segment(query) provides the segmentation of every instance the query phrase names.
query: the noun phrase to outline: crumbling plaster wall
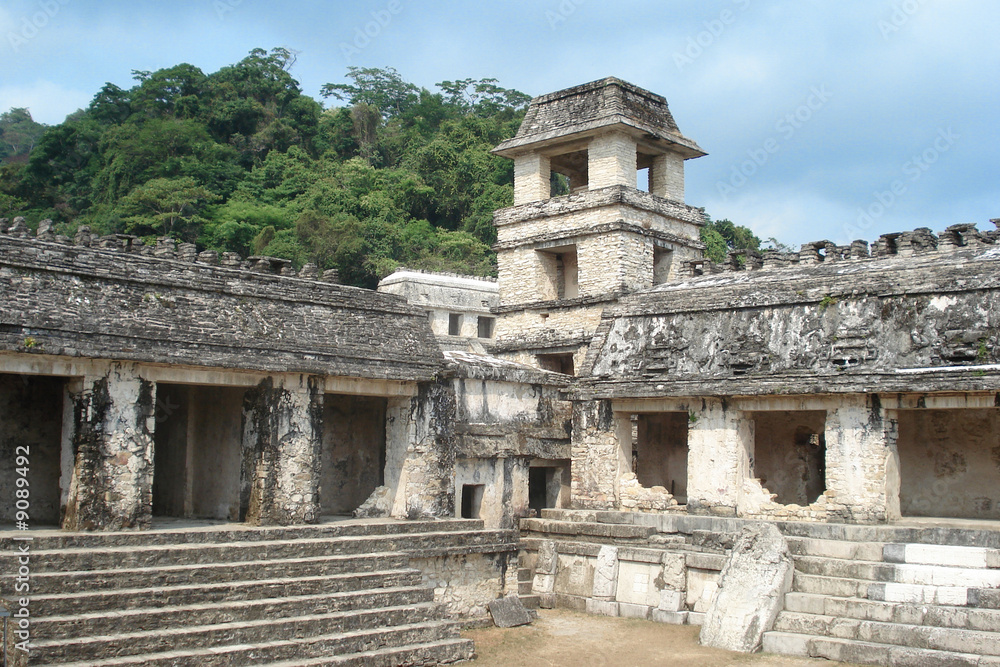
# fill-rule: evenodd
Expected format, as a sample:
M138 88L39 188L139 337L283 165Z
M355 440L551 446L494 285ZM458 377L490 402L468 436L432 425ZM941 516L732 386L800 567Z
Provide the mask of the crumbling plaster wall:
M245 521L253 525L286 525L318 522L320 515L319 497L323 402L323 378L299 375L287 377L269 378L246 393L243 410L243 456L241 484L241 513Z
M451 617L472 619L486 617L488 603L497 598L517 591L517 552L498 552L455 555L410 559L410 566L422 571L424 584L434 588L435 601L445 604Z

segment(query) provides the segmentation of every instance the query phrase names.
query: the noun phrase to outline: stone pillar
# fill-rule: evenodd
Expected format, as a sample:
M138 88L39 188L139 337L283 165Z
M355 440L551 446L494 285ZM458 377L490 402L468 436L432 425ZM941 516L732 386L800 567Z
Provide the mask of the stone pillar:
M684 169L684 157L676 153L668 153L655 156L649 171L649 179L650 193L660 197L683 203L685 198Z
M631 441L631 428L627 416L620 417L615 414L610 399L575 403L573 408L571 505L576 508L610 510L617 509L617 482L622 473L631 472L631 452L626 453L622 443Z
M826 429L826 476L827 494L835 503L845 506L845 520L856 522L886 522L900 518L899 495L900 482L895 423L882 406L878 394L844 397L835 408L827 412Z
M292 525L318 522L320 515L319 494L323 404L323 384L321 378L298 375L285 380L269 378L247 392L244 400L240 508L240 516L251 525Z
M688 511L695 514L708 514L724 516L735 516L743 493L744 481L752 476L752 457L754 442L754 422L742 412L729 407L723 399L704 399L701 410L692 411L689 424L688 487Z
M366 506L374 505L369 515L412 519L424 517L452 517L455 512L454 478L455 468L454 426L456 417L455 391L449 382L422 383L416 397L390 400L387 409L387 424L385 486L377 490Z
M589 190L619 185L637 188L637 149L635 139L621 132L612 132L596 137L591 141L588 152Z
M550 181L551 175L550 158L536 153L531 153L517 156L514 161L514 205L517 205L549 199L551 195Z
M150 528L152 512L153 450L155 384L140 378L134 364L112 364L106 376L84 378L79 393L71 392L74 408L72 440L74 455L63 526L66 530L102 530L107 531Z

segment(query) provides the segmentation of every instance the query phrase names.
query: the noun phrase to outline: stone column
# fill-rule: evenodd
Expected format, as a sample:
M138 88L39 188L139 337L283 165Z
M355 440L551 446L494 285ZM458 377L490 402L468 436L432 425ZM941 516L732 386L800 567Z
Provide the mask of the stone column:
M675 152L655 156L649 174L650 193L662 197L683 203L685 198L684 167L684 158Z
M549 199L551 195L550 181L551 175L550 158L536 153L531 153L517 156L514 161L514 205L517 205Z
M244 398L240 514L247 523L254 525L292 525L318 522L320 515L319 494L323 404L323 383L321 378L298 375L287 378L269 378L248 392Z
M572 454L572 504L574 508L610 510L617 509L617 482L622 473L631 472L631 451L626 453L624 443L631 443L631 430L627 415L619 416L614 413L610 399L584 402L575 402L573 408Z
M588 156L589 190L618 185L624 185L633 188L637 188L637 149L635 139L621 132L612 132L594 138L589 145Z
M861 522L886 522L900 518L899 495L900 484L895 422L889 418L890 412L883 409L878 394L845 397L827 413L826 428L826 476L827 494L833 502L845 506L846 520Z
M729 406L722 399L704 399L703 408L692 412L689 425L688 486L688 511L697 514L708 514L724 516L735 516L740 502L745 480L753 476L751 462L754 439L754 422L742 412Z
M81 391L71 394L74 402L73 465L63 525L66 530L116 530L149 528L152 514L153 449L155 385L140 377L134 364L112 364L106 376L84 378Z
M378 509L371 515L387 515L398 518L445 517L455 516L454 478L455 468L454 426L456 417L455 391L449 382L422 383L415 398L389 400L387 415L385 487L372 494L383 496L377 501Z

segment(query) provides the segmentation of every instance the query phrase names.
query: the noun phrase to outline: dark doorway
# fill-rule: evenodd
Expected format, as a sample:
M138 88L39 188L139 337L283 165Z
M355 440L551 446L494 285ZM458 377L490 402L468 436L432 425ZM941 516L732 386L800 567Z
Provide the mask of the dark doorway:
M29 527L54 526L60 523L60 485L63 425L63 409L66 378L58 377L0 374L0 499L0 521L12 523L17 520L18 500L26 509Z
M239 510L243 389L231 387L180 385L160 383L157 388L154 443L153 516L202 518L239 521Z
M826 491L825 468L826 449L825 438L826 411L769 411L753 413L755 428L754 458L755 464L755 473L764 488L777 495L775 503L805 506L815 502Z
M324 411L321 485L320 498L322 513L328 515L349 515L367 500L374 490L383 484L386 459L386 420L387 398L326 394L324 398Z

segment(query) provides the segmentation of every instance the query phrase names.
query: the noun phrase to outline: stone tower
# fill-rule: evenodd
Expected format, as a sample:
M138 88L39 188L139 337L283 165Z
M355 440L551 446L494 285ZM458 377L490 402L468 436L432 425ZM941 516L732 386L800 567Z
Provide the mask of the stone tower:
M697 144L680 133L664 98L613 77L534 98L516 137L498 146L493 153L515 160L514 206L496 212L500 297L496 333L498 354L523 363L571 374L581 365L604 308L615 303L620 296L672 279L684 260L702 256L699 229L704 222L703 211L684 204L684 160L706 155ZM568 177L570 194L551 197L552 172ZM649 192L637 189L638 171L648 169Z

